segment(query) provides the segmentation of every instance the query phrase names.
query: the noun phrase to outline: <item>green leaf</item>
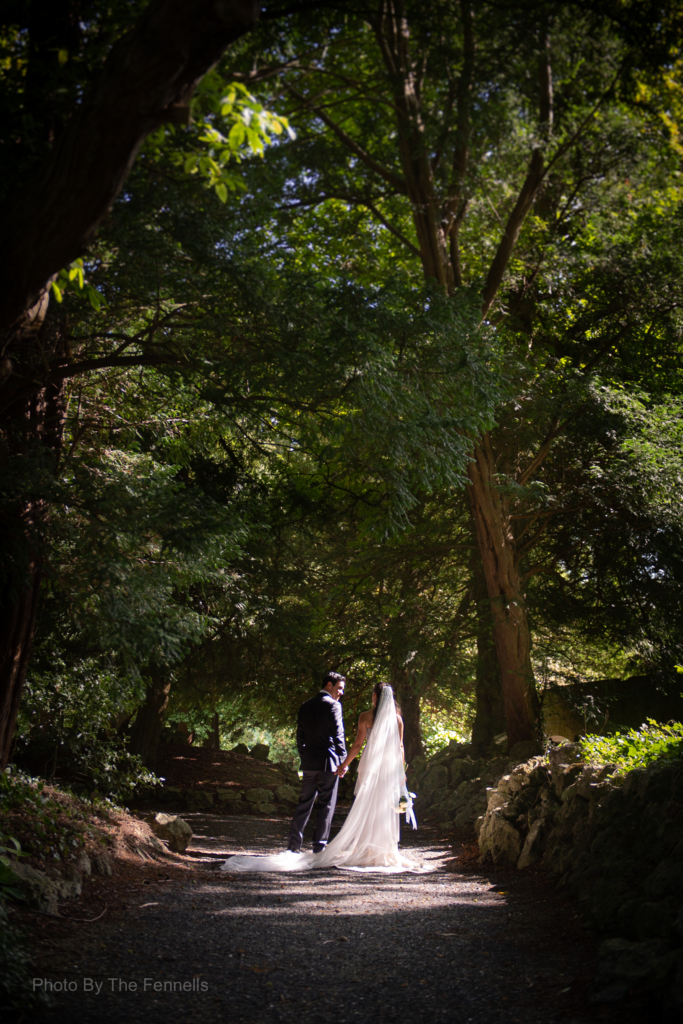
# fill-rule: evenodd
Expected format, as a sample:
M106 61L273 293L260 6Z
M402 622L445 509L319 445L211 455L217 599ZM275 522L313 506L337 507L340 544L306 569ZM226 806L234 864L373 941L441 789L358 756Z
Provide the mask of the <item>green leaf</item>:
M54 280L51 284L52 291L57 302L60 303L63 301L63 295L61 290Z
M226 203L228 195L227 185L223 182L219 182L215 187L215 191L222 203Z

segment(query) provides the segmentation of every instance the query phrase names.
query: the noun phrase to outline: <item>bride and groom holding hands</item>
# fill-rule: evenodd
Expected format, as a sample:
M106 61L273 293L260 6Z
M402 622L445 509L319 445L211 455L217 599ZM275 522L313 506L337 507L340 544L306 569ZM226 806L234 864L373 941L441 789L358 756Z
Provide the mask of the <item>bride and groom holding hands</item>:
M403 743L403 723L390 685L377 683L372 691L372 708L360 715L356 739L347 754L340 698L344 694L345 678L338 673L330 672L324 677L322 689L299 708L296 738L303 774L301 794L291 822L288 849L283 853L271 856L233 856L221 866L224 871L297 871L331 867L390 873L425 870L399 852L399 817L401 813L416 827L405 777ZM328 841L337 798L339 780L364 745L355 788L355 799L342 828L332 841ZM303 833L316 801L317 810L312 853L301 853Z

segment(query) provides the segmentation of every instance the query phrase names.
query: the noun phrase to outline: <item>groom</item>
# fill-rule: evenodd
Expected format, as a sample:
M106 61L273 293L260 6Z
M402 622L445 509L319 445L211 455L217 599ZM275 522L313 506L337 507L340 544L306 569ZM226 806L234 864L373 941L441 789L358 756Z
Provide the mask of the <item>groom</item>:
M336 672L328 672L323 679L323 687L317 695L303 703L299 709L296 739L303 772L301 795L291 823L288 849L294 852L300 852L303 839L303 833L317 797L318 806L313 841L313 853L321 852L327 844L336 803L339 778L335 771L346 756L346 751L342 711L339 701L344 692L345 678Z

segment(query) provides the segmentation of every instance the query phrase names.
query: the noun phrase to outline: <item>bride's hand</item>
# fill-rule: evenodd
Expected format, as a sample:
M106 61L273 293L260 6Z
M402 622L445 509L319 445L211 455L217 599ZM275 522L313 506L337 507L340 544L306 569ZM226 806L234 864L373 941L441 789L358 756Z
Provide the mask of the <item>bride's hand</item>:
M336 773L341 779L345 775L348 770L348 765L342 764L336 769Z

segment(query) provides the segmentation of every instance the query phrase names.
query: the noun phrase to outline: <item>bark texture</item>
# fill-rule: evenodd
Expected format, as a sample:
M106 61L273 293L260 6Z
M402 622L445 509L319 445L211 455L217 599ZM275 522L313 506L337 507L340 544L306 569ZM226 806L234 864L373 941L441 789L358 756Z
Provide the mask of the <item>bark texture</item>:
M0 469L16 456L36 457L53 456L56 469L61 441L60 401L64 377L52 382L53 371L71 361L70 354L44 338L42 326L49 300L49 284L56 274L87 249L123 184L146 136L165 121L174 121L188 104L195 86L231 44L255 25L260 9L259 0L152 0L132 30L111 49L99 79L79 104L34 178L0 212L0 265L4 268L0 285ZM39 556L18 558L7 542L3 554L0 618L0 766L7 763L35 628L40 578ZM16 535L11 544L23 549L36 548L30 534L39 537L45 514L39 499L5 511L5 530ZM33 95L37 87L33 78L29 85Z
M495 466L489 438L485 436L475 448L475 458L468 470L470 481L468 492L482 563L482 567L491 609L494 642L498 658L509 747L518 742L536 739L538 704L530 658L531 639L527 612L518 569L512 524L493 480Z
M474 754L482 756L489 752L496 736L506 731L506 723L499 665L493 634L493 623L490 605L483 577L479 573L477 609L477 657L476 680L476 711L471 740Z
M164 716L168 704L171 687L171 682L165 679L162 673L158 670L153 670L151 677L151 682L147 690L145 701L139 708L130 735L129 749L140 756L144 764L148 766L156 759L157 750L163 726Z
M4 266L0 294L0 329L6 329L39 300L50 278L86 250L120 190L147 135L163 123L177 118L178 108L186 107L199 80L219 59L227 47L255 25L260 9L259 0L153 0L130 32L114 46L107 59L100 78L75 112L44 166L3 214L0 224L0 265Z
M420 697L411 684L410 674L406 666L396 666L392 670L392 685L404 724L404 734L403 739L406 764L410 764L415 757L422 756L424 752L420 721Z

